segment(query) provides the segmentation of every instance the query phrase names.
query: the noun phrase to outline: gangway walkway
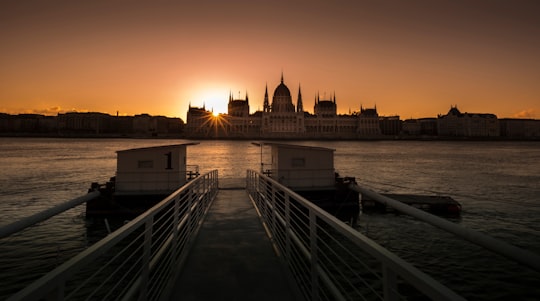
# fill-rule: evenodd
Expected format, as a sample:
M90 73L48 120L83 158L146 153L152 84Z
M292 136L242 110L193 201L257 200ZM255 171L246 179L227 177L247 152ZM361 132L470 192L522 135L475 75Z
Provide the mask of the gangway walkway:
M288 284L286 274L276 255L245 189L239 188L226 190L220 189L208 213L174 287L170 300L296 300L294 291Z

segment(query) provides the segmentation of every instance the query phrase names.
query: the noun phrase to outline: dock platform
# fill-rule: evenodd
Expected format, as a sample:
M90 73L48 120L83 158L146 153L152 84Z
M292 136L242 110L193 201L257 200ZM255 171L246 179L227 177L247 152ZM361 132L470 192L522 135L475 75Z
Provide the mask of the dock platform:
M229 189L220 189L208 213L175 285L171 300L295 300L295 291L287 280L286 273L277 256L274 252L270 241L244 188L231 188Z

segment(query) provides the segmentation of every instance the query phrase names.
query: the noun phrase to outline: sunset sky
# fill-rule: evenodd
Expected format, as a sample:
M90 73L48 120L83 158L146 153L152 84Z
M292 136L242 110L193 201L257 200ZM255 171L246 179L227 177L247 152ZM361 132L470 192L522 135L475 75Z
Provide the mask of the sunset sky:
M508 0L463 1L459 0L349 1L264 1L260 0L140 1L115 0L103 1L41 1L2 1L0 5L0 113L37 113L51 115L68 111L94 111L125 115L146 114L185 118L189 104L225 113L229 92L242 98L248 93L251 111L262 109L265 85L271 94L279 83L282 71L295 105L300 84L305 110L312 112L315 94L328 98L335 93L340 114L376 105L380 115L400 115L402 119L428 117L446 114L453 104L463 112L494 113L500 118L513 117L540 118L540 1Z

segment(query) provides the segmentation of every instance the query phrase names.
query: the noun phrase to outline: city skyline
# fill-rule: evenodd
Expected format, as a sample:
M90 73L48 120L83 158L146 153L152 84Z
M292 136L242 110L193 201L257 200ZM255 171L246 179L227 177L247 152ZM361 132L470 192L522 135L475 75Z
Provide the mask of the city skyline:
M305 110L311 112L315 95L336 95L340 114L376 106L382 116L400 115L402 119L428 117L446 113L455 104L463 111L495 114L500 118L517 117L538 119L540 115L540 88L536 83L540 77L540 27L535 17L540 5L534 1L454 1L447 3L427 1L387 1L383 2L341 1L336 3L323 1L261 2L234 0L225 3L214 1L172 3L159 1L152 4L140 1L120 2L95 1L88 3L65 1L0 3L0 35L3 46L0 51L0 113L34 113L51 115L68 111L91 111L125 115L146 114L185 118L189 104L225 113L229 95L244 97L248 93L252 112L263 109L264 88L278 85L282 71L294 97L301 86Z

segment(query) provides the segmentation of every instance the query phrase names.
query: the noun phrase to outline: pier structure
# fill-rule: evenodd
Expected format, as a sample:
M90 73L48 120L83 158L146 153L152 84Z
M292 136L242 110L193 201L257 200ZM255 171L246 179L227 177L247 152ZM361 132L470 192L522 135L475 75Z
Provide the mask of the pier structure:
M39 300L43 298L54 300L102 299L177 300L235 299L240 300L300 300L342 300L363 298L383 300L394 300L405 292L440 300L461 300L460 296L362 235L352 228L269 177L254 171L248 171L246 184L232 189L219 188L217 171L212 171L192 180L146 212L9 298L7 300Z
M7 300L78 300L82 299L195 300L220 299L249 300L392 300L424 298L438 300L465 300L456 293L288 188L260 172L248 170L245 182L227 187L219 184L217 170L198 176L153 207L103 239L12 296ZM439 218L358 186L357 190L396 208L414 214L421 212L420 218L437 223ZM515 255L523 258L520 262L540 272L538 256L507 248L501 253L512 259ZM487 247L496 251L501 245L493 239ZM463 234L469 236L477 234L468 232Z

